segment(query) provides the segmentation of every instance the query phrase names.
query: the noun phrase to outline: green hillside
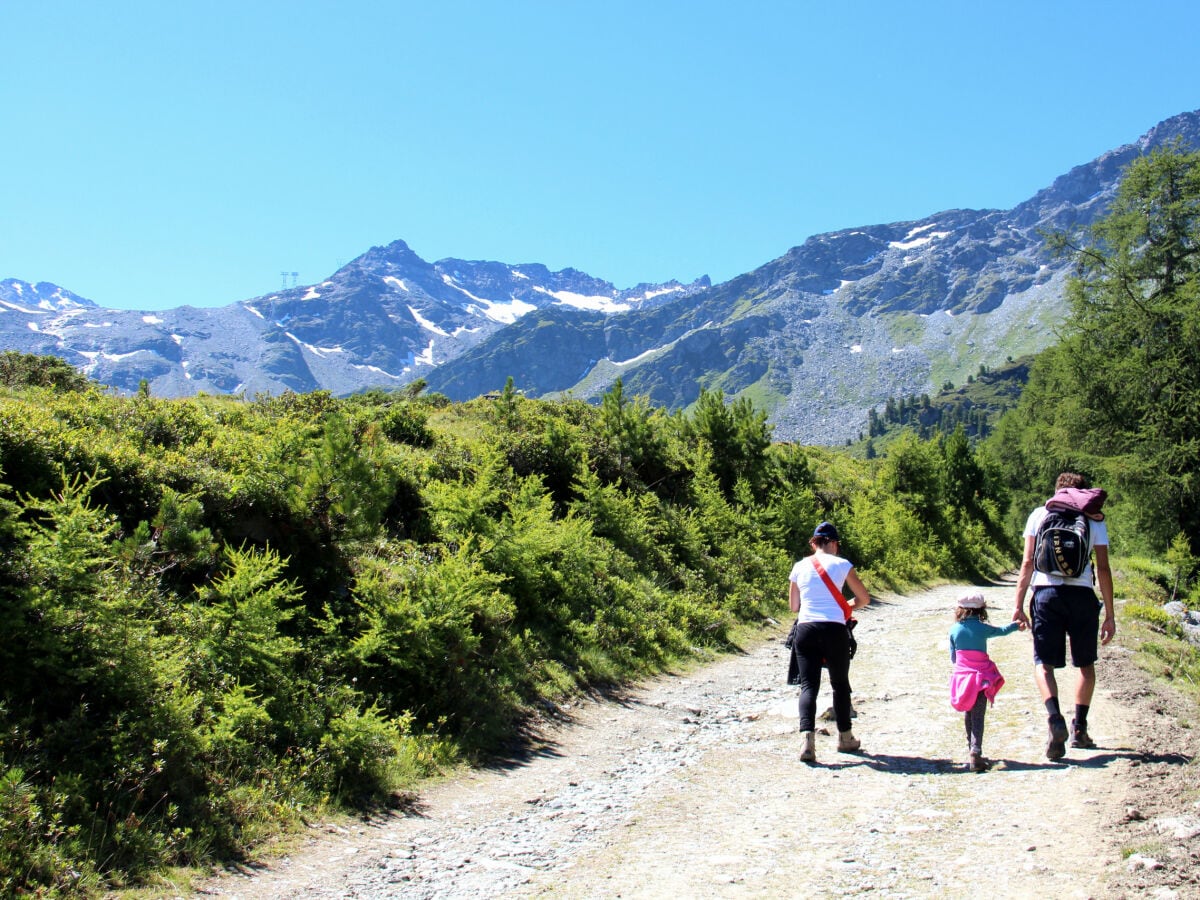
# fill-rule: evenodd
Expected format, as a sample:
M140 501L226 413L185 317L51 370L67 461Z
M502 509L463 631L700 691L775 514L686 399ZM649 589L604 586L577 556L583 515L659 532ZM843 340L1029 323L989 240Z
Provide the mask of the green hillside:
M951 434L960 426L969 439L976 442L990 435L1004 413L1016 407L1035 357L1026 356L991 369L983 367L963 385L957 386L947 383L935 394L888 398L882 408L872 409L869 414L867 431L861 440L851 446L855 455L878 456L905 430L912 430L922 439Z
M829 451L772 444L764 413L705 391L689 414L666 414L614 387L599 404L529 400L514 392L459 404L412 390L336 399L323 392L252 399L117 397L87 382L58 360L8 353L0 357L0 601L7 637L0 647L0 892L85 896L150 879L164 867L245 858L264 837L324 810L385 805L394 792L457 762L481 759L511 744L526 717L546 701L669 666L679 659L733 649L743 628L786 616L786 574L817 521L835 519L866 582L875 588L991 572L1010 564L1012 548L998 527L1002 498L972 491L968 510L942 498L939 480L903 483L914 459L946 479L963 468L933 445L913 445L891 467L873 468Z

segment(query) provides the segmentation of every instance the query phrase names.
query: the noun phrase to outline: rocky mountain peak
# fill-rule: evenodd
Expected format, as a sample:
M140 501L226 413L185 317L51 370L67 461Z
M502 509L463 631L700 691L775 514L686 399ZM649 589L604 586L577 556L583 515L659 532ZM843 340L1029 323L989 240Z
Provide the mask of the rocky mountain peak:
M65 312L75 309L98 308L94 302L79 296L55 284L44 282L33 284L13 278L0 281L0 303L26 309Z

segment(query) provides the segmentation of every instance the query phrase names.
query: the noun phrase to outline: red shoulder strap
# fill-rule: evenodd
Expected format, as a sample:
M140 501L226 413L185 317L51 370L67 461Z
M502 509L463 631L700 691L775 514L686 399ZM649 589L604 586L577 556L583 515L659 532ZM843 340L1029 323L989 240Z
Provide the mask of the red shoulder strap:
M851 620L852 614L852 610L841 592L827 573L815 554L811 558L812 565L842 610L847 621Z

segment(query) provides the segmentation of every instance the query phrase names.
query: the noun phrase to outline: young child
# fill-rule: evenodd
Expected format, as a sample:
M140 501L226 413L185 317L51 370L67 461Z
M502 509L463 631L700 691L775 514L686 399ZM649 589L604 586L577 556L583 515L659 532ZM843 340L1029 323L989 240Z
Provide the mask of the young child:
M956 624L949 630L950 657L954 665L950 678L950 694L952 707L963 712L968 746L968 757L965 767L968 771L982 772L990 768L991 762L982 756L982 743L987 704L993 703L1005 680L987 653L987 639L1012 633L1020 627L1015 621L1001 627L988 624L984 596L978 592L968 592L958 598L956 606Z

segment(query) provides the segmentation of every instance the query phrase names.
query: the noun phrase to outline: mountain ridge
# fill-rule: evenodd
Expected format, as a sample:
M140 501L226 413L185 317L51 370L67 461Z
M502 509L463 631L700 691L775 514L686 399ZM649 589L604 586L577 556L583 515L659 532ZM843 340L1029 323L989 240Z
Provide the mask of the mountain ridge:
M1199 111L1168 118L1132 142L1068 171L1011 210L946 210L915 220L857 227L811 236L776 259L725 282L645 283L624 290L573 268L551 271L545 265L445 259L427 263L402 240L371 248L325 280L210 309L183 307L153 312L105 309L54 284L0 280L0 331L6 348L60 356L97 381L130 393L144 381L155 396L325 390L341 395L372 387L398 387L422 377L431 389L461 400L501 388L510 375L527 396L575 396L594 401L620 377L628 395L642 394L668 408L685 408L705 388L748 397L768 413L778 439L831 444L853 439L866 427L868 413L888 397L918 394L1049 345L1066 313L1062 290L1071 262L1050 256L1044 234L1085 227L1108 207L1123 167L1136 156L1177 140L1186 150L1200 147Z
M1095 220L1112 200L1122 168L1135 156L1178 139L1187 150L1200 146L1200 120L1194 112L1165 120L1136 141L1076 167L1012 210L947 210L921 219L817 234L764 266L703 292L677 322L694 328L686 338L663 329L663 352L649 355L636 367L615 365L619 357L598 341L585 348L593 367L589 377L565 388L535 383L532 393L596 397L620 375L627 393L643 394L668 407L687 406L704 386L751 398L768 410L778 437L812 443L839 443L859 437L870 411L889 397L926 393L948 380L959 383L976 370L1042 349L1056 340L1054 329L1067 314L1062 289L1072 261L1052 258L1045 244L1046 232L1074 230ZM487 341L434 372L429 387L460 397L518 367ZM535 316L513 325L512 332L531 331L541 323ZM564 376L584 363L581 358L563 363ZM657 311L624 316L625 320L664 315ZM520 335L505 334L506 344L522 343ZM557 345L570 347L560 326ZM537 352L536 343L523 342L527 352ZM610 377L594 377L604 367Z

